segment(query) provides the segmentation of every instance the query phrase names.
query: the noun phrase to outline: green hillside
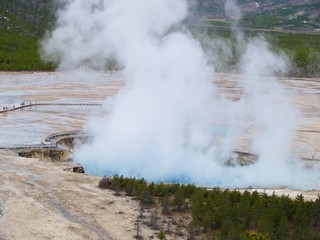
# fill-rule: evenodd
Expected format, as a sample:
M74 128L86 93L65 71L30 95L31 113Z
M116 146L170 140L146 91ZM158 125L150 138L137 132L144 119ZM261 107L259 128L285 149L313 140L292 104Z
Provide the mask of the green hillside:
M320 35L298 34L273 33L271 36L271 42L276 49L284 51L290 56L292 60L291 75L299 76L316 77L320 77Z
M39 47L38 42L38 38L33 36L24 35L20 35L15 33L11 33L3 31L0 31L0 70L3 71L47 71L55 69L54 65L50 64L43 63L40 59L38 52Z
M320 33L320 2L317 0L259 0L252 1L248 0L235 0L241 10L241 19L239 23L241 27L260 28L275 29L282 28L280 29L299 31ZM224 10L224 4L225 0L189 0L195 7L198 17L205 21L207 23L211 23L214 27L218 21L215 20L224 20L228 23L234 19L239 19L240 16L227 16Z
M267 41L274 52L284 53L290 58L290 65L288 71L288 76L307 77L320 77L320 35L312 34L295 33L285 32L269 32L249 31L250 30L244 32L243 36L246 40L252 37L263 36ZM220 72L236 70L243 47L237 43L237 36L229 30L216 28L206 27L200 30L197 28L193 28L194 35L200 36L199 38L205 50L214 54L222 54L225 50L225 45L218 44L216 45L207 40L210 39L231 44L231 56L218 56L219 62L215 67L216 70Z
M19 0L1 0L0 9L0 29L2 32L15 33L19 35L38 36L42 35L45 29L47 29L53 25L55 17L55 7L52 0L40 0L42 1L32 0L27 1Z
M252 2L247 0L238 0L244 14L239 23L247 35L256 34L263 29L264 33L272 43L276 51L280 50L286 52L293 60L292 68L290 72L291 75L306 76L320 76L320 34L315 34L315 30L320 24L320 3L315 0L304 0L303 3L295 3L296 0L283 1L269 0L264 0L258 1L260 7L256 9L251 7ZM39 54L39 41L43 36L46 30L50 30L54 26L55 18L55 12L58 7L53 0L1 0L0 7L0 71L46 71L55 69L55 65L41 62ZM206 26L203 31L208 33L212 38L216 35L228 38L232 37L230 29L231 29L232 19L223 19L224 15L224 0L189 0L193 10L198 14L197 17L205 20L199 22ZM231 68L237 64L236 54L231 64ZM314 32L313 34L305 34L306 30ZM199 24L197 19L192 20Z
M17 0L2 0L0 7L0 70L9 71L17 71L24 70L28 71L45 70L53 70L55 67L51 64L45 64L41 62L38 52L39 47L38 42L43 35L46 29L49 29L54 24L54 7L51 0L46 0L39 1L31 0L27 1Z

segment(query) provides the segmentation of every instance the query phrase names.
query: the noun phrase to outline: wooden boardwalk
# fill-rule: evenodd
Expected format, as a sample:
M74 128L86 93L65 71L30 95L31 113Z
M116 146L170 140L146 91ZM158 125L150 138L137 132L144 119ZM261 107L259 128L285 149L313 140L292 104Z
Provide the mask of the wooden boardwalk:
M50 135L45 138L41 143L42 144L30 144L14 145L10 147L0 147L0 150L10 150L18 152L23 151L33 150L40 149L61 149L62 147L57 144L59 141L65 138L71 138L82 137L86 138L88 135L78 130L74 130L76 131L68 131L56 133ZM34 102L36 103L22 104L18 105L20 106L10 108L6 108L0 109L0 114L6 114L9 112L18 111L16 110L27 108L41 106L46 106L50 107L55 106L67 106L65 107L72 106L101 106L104 104L94 103L52 103L38 102Z
M104 104L94 103L29 103L31 104L27 104L16 106L17 107L7 108L3 107L5 108L0 109L0 114L2 113L6 113L14 111L21 109L32 107L41 106L101 106Z
M66 138L87 137L88 135L79 130L73 130L75 131L70 131L60 132L47 136L44 141L41 142L41 144L30 144L18 145L14 145L10 147L0 147L0 150L10 150L18 152L23 151L27 151L39 149L63 149L63 147L59 146L57 143L61 140Z

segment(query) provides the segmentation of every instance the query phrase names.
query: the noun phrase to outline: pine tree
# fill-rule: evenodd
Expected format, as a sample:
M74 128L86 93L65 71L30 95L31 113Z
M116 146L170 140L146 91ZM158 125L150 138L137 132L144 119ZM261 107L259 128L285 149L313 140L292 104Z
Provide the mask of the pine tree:
M181 187L175 192L173 200L173 206L175 206L177 211L182 211L185 205L185 201L186 201L184 192L182 188Z
M276 238L278 240L284 240L288 239L289 230L287 217L286 217L284 213L283 213L279 223L279 225L277 229Z
M319 227L320 225L320 196L319 194L317 198L314 202L311 209L311 215L313 219L313 224L315 227Z
M273 224L270 214L270 213L267 212L269 211L265 211L258 222L258 231L265 234L273 234L274 231Z
M165 196L163 199L162 204L162 214L166 215L170 214L170 200L169 196Z

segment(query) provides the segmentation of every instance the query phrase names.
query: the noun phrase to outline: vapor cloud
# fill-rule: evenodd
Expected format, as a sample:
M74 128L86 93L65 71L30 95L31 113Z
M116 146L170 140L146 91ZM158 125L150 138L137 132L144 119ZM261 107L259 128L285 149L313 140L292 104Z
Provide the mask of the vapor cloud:
M144 177L150 180L191 182L213 186L235 187L260 186L297 186L309 184L311 175L302 169L294 159L290 150L295 128L299 122L299 112L288 100L286 91L277 81L275 74L286 71L288 61L286 57L272 52L264 39L259 37L248 40L238 37L239 43L243 47L239 69L243 74L243 80L237 83L244 89L243 97L238 101L229 100L213 82L215 77L214 68L211 64L219 65L219 55L230 57L231 47L221 41L211 43L220 48L219 53L207 54L198 40L193 37L181 23L187 16L188 6L185 0L98 0L94 1L78 0L69 2L58 14L57 28L44 39L42 47L43 58L60 62L60 69L76 69L83 66L87 66L97 69L104 69L110 59L115 59L123 68L126 85L113 100L110 114L102 118L92 118L84 128L93 135L92 141L78 148L75 153L75 160L83 164L87 171L99 174L123 174L127 176ZM260 155L257 163L244 168L236 164L232 167L226 165L226 161L231 160L238 141L242 134L253 134L252 152ZM237 15L241 12L231 1L227 1L226 10L229 15Z
M241 16L241 11L239 6L236 1L237 0L226 0L225 9L226 16L230 18L240 18Z

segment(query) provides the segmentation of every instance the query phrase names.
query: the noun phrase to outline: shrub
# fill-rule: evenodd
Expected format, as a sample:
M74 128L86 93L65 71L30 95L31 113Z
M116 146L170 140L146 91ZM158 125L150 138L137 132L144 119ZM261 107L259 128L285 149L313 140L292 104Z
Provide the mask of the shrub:
M165 232L162 230L158 233L158 236L157 234L158 239L162 240L166 238Z
M99 182L98 187L102 189L106 189L111 188L112 184L112 179L108 177L104 176L103 176Z

